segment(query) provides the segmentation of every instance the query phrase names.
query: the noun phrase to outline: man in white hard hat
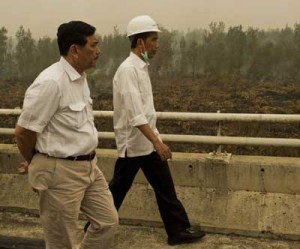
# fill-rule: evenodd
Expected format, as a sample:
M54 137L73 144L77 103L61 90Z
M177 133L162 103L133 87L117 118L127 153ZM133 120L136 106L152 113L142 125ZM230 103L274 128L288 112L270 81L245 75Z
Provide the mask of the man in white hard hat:
M110 183L110 189L113 195L116 208L119 209L139 169L141 168L148 181L154 189L159 209L168 237L168 244L173 245L197 241L201 239L205 234L203 231L193 231L190 227L190 223L185 210L183 206L177 197L167 161L172 158L172 153L168 146L164 144L159 135L156 125L156 114L153 102L153 96L151 83L148 72L149 60L154 57L159 47L158 42L158 33L160 31L155 21L150 17L146 15L134 17L129 23L127 29L127 34L131 43L131 52L129 56L119 67L113 79L114 128L118 153L118 158L115 165L114 176Z

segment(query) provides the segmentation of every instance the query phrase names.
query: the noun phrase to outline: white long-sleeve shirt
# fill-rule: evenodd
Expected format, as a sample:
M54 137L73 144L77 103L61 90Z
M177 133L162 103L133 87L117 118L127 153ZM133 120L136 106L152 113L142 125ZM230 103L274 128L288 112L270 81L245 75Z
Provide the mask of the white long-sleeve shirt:
M151 83L148 71L148 64L131 52L129 56L119 67L113 79L113 94L114 116L114 128L118 153L119 157L125 157L126 151L128 157L133 157L147 155L153 152L154 148L152 144L139 130L136 126L148 124L155 134L159 136L159 133L156 127L156 114L153 101L153 96Z

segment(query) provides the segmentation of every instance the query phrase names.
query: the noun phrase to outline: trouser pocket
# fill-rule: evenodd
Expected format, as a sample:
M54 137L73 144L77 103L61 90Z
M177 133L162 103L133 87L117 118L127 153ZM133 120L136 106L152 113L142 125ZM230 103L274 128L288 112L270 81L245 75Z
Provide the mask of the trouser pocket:
M36 154L33 158L29 166L28 171L28 177L29 183L31 186L33 188L40 191L45 190L52 186L54 183L54 175L56 167L56 162L55 158L51 158L47 156L39 154Z

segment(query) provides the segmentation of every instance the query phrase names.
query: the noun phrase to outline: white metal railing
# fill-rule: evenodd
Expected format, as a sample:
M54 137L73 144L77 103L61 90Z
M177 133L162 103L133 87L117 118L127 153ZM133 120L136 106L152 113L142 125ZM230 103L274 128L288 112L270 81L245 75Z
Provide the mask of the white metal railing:
M300 114L256 114L234 113L194 113L172 112L157 112L157 119L168 120L193 121L217 121L236 122L234 121L241 122L261 122L282 123L300 123ZM20 115L22 110L20 109L0 109L0 115ZM112 118L113 114L113 111L93 111L94 117L99 117Z
M284 138L272 138L250 137L237 137L221 136L221 122L254 122L289 123L296 123L300 124L300 115L292 114L249 114L227 113L189 113L167 112L157 112L158 119L188 121L214 121L219 123L218 131L216 136L185 135L169 134L161 134L162 140L170 142L180 142L197 143L221 145L237 145L260 146L296 147L300 148L300 139ZM0 109L0 115L20 115L22 109ZM111 118L113 115L113 111L93 111L95 117ZM114 132L99 132L98 134L101 139L114 139ZM12 135L14 133L14 129L8 128L0 128L0 134ZM218 151L220 153L220 146Z

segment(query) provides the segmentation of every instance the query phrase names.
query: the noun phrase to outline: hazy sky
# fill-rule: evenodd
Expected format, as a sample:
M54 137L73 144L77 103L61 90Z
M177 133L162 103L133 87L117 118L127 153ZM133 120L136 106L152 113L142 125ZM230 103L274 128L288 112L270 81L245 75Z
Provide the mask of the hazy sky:
M14 36L19 27L23 25L25 29L30 29L34 38L45 36L54 37L59 24L72 20L80 20L88 22L97 28L97 32L101 34L112 33L114 25L117 25L121 33L124 33L129 20L136 15L145 14L151 15L158 23L169 30L181 30L185 31L189 28L207 28L209 23L213 21L223 21L227 26L242 25L245 27L252 27L265 29L274 28L281 28L287 25L292 27L295 23L300 22L300 0L154 0L150 1L134 0L27 0L0 0L0 29L3 25L8 31L10 36Z

